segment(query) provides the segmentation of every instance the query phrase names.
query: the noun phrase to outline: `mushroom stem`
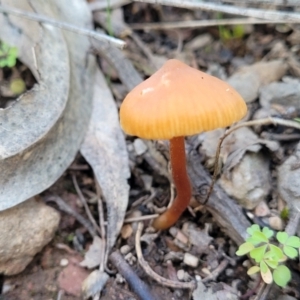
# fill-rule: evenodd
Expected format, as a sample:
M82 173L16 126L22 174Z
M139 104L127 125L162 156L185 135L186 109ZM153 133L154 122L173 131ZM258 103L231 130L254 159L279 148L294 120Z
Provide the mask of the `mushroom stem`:
M175 137L170 140L170 157L172 172L174 182L177 192L177 196L172 204L162 215L155 219L152 225L154 228L162 230L171 227L179 218L189 204L192 194L190 181L187 173L186 164L186 157L185 152L184 137Z

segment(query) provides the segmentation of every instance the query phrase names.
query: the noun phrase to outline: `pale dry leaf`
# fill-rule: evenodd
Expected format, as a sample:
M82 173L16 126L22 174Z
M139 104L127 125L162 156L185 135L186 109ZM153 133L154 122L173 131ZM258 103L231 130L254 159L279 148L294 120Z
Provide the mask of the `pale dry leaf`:
M108 274L105 273L98 270L94 270L84 281L82 285L82 292L84 299L88 299L95 296L100 292L101 292L106 283L109 278Z
M0 14L0 39L18 48L19 57L31 70L38 81L32 90L22 95L12 106L0 110L0 187L0 210L4 210L20 203L44 190L54 183L71 163L75 157L83 138L91 114L92 90L95 60L89 53L90 44L87 37L68 32L64 32L54 27L5 14ZM34 0L2 0L0 5L7 5L85 27L92 27L92 18L86 2L82 0L63 1L55 0L50 1ZM38 73L34 62L33 48L37 59Z
M104 244L101 238L97 236L95 236L93 240L93 242L86 253L85 254L84 259L81 263L80 261L80 266L85 267L86 267L89 269L95 268L95 267L99 266L101 262L101 258L103 257L103 252L105 249Z
M231 288L222 283L224 289L219 289L215 292L214 293L213 288L206 288L206 287L200 280L197 284L197 288L193 292L193 300L203 300L201 299L210 300L238 300L239 298L236 292Z
M91 120L87 134L81 148L81 153L92 167L107 204L107 250L109 251L113 246L122 226L128 202L129 188L127 181L130 175L128 163L128 156L126 148L125 139L119 125L117 109L113 97L102 73L98 70L96 73L94 88L94 106Z

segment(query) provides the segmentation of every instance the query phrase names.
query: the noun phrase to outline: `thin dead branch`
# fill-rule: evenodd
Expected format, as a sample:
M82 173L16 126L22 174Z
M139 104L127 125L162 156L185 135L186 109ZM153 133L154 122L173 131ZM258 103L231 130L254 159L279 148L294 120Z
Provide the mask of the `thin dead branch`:
M149 276L157 282L162 285L165 286L178 289L191 289L191 290L195 289L196 285L197 284L193 281L189 282L182 282L178 281L178 282L167 279L159 275L152 270L149 265L145 260L143 256L141 247L140 243L141 235L143 228L143 224L141 221L138 225L138 228L136 234L135 244L138 260L143 269L146 273Z
M217 4L199 1L183 0L133 0L139 2L151 3L190 9L200 9L210 11L214 11L226 13L231 14L263 19L270 20L299 23L300 21L300 14L298 13L283 12L270 10L266 10L250 8L245 8L234 6L221 4Z
M24 18L34 21L49 24L61 29L66 30L73 32L77 34L85 35L96 40L110 44L120 48L122 48L125 46L125 42L121 40L89 29L77 27L77 26L64 22L59 21L51 18L34 13L17 9L13 7L4 6L0 5L0 12L13 15Z
M101 234L101 232L100 228L96 222L90 210L88 205L87 204L86 200L81 191L77 182L76 176L73 173L72 176L72 180L76 191L83 206L88 217L90 221L93 225L96 231L100 234Z
M286 24L288 22L284 21L264 20L253 18L238 18L234 19L210 20L196 20L176 22L171 22L149 23L133 23L129 24L130 28L136 30L141 30L139 29L148 30L152 29L159 30L174 29L193 28L197 28L213 26L239 25L240 24L246 25L249 24L265 24L276 23L274 24L282 23Z

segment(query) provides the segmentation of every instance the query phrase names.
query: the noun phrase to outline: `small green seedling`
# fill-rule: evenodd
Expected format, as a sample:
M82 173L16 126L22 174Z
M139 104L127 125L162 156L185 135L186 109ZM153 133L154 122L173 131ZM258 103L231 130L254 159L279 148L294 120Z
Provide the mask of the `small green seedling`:
M279 247L275 245L270 241L275 232L266 227L262 229L256 224L250 226L247 230L250 236L239 248L236 254L241 256L249 253L250 257L258 264L250 268L247 273L251 275L255 273L260 272L262 278L265 283L270 284L274 281L279 287L285 287L291 278L291 273L288 267L283 264L288 259L286 258L294 259L299 256L300 241L299 237L294 236L290 236L285 232L279 232L276 234L276 238L279 243Z
M227 41L235 39L241 39L243 38L245 34L245 30L244 25L238 24L236 25L234 25L231 27L220 25L218 26L219 30L219 36L223 41ZM216 18L220 20L223 19L223 15L222 13L218 13Z
M18 51L16 47L12 47L7 44L3 42L0 42L0 68L7 67L14 67L16 64L17 57L18 53Z

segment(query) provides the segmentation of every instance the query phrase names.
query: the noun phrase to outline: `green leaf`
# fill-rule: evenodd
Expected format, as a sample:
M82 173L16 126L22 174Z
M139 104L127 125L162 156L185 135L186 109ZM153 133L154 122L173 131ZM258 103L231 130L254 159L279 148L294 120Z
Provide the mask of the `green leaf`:
M280 216L283 220L287 220L289 217L289 209L286 207L284 207L280 214Z
M265 262L270 268L275 269L276 269L278 265L278 261L274 260L270 260L266 259L264 260Z
M296 248L300 248L300 238L296 236L290 236L286 242L285 245L290 246Z
M242 256L248 253L253 249L254 249L254 248L253 244L247 242L245 243L244 243L240 245L238 250L236 251L236 255L241 256Z
M246 242L253 244L255 246L259 245L261 242L256 240L251 237L250 237L246 239Z
M262 278L264 282L268 284L272 283L273 279L272 273L264 261L261 261L260 265L261 273Z
M289 269L284 265L280 265L274 270L273 274L274 280L277 285L281 287L285 287L290 280L291 278L291 273Z
M244 34L245 34L245 30L243 25L239 24L240 25L235 25L232 30L233 32L233 37L235 38L239 38L237 39L243 38Z
M267 273L269 268L268 268L267 264L263 261L261 261L260 264L260 269L262 273Z
M262 260L266 251L267 247L267 245L262 245L264 246L261 246L250 251L250 254L251 258L255 259L256 263L260 263Z
M269 245L270 248L271 256L275 259L279 260L280 259L284 256L283 251L278 247L272 244Z
M264 227L262 231L269 240L274 234L274 231L268 228L269 227Z
M298 255L298 251L294 248L290 246L284 246L283 249L284 254L288 257L292 259L296 258Z
M2 68L6 66L6 62L0 59L0 67Z
M255 224L254 223L251 227L247 228L247 232L249 235L253 235L253 233L258 231L259 232L261 231L259 225Z
M259 232L257 231L253 233L252 238L258 241L268 243L269 241L269 240L266 235L263 232Z
M260 271L260 267L256 266L252 266L247 272L248 275L252 275Z
M279 243L284 244L285 244L289 237L287 233L285 232L278 232L276 236L277 239Z

